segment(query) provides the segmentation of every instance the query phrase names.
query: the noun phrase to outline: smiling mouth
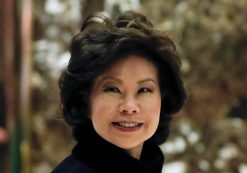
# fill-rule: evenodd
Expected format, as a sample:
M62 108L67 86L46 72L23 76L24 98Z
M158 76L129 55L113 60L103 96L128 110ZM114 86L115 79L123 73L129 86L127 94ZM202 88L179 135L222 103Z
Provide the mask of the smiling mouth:
M129 122L112 122L113 125L119 127L130 128L134 128L139 127L143 125L143 123Z

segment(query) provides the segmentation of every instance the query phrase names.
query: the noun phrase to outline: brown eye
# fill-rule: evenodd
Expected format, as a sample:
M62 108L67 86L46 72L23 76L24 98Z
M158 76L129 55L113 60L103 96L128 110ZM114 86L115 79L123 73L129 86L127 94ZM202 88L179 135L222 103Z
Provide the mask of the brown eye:
M138 93L152 93L153 91L149 88L147 88L143 87L145 88L140 88L138 91Z
M102 91L107 92L120 93L120 90L116 87L107 87Z

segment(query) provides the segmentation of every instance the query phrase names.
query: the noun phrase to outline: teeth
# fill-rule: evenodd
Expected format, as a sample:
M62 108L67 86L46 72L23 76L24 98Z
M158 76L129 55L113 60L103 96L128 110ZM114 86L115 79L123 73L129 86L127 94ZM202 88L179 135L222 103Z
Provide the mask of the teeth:
M136 127L140 124L138 123L131 122L129 123L125 122L121 122L117 124L120 126L125 127Z

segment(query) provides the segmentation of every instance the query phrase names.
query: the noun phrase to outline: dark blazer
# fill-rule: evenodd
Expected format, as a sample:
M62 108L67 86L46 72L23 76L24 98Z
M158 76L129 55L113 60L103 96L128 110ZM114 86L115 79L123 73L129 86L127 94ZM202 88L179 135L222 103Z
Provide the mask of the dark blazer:
M89 167L85 165L77 159L72 155L69 156L62 161L52 172L53 173L94 173Z
M147 141L144 143L143 150L139 161L128 154L122 149L108 142L102 138L95 132L91 123L83 126L79 131L80 137L77 144L72 151L72 155L69 156L64 160L56 167L52 173L161 173L164 162L164 157L162 152L158 146L150 141Z

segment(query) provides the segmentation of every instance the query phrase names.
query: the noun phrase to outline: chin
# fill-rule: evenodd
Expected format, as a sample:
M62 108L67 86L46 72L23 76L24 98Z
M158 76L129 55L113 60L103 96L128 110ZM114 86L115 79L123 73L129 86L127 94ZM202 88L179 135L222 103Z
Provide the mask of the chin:
M144 142L139 142L133 143L133 141L128 143L126 142L119 142L121 143L117 142L112 142L112 144L113 144L119 147L119 148L128 149L134 148L142 144Z

